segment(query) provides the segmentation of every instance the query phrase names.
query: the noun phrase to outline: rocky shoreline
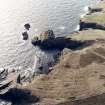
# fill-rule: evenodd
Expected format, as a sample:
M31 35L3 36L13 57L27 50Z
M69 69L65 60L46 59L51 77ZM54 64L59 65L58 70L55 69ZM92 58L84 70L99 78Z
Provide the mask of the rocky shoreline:
M10 100L6 100L6 97L10 97L11 91L13 88L12 95L14 94L15 97L17 91L26 95L30 100L28 104L24 103L24 102L26 98L23 98L20 103L16 103L13 105L91 105L104 105L105 101L105 69L105 24L105 19L104 21L105 13L105 0L102 0L98 5L97 7L93 7L89 8L89 13L80 20L80 30L77 32L73 34L66 37L59 38L55 38L54 36L49 39L45 39L40 41L36 44L35 42L36 38L31 42L35 45L41 46L42 49L48 49L57 48L61 50L61 52L59 56L59 61L53 68L52 66L50 71L51 71L48 75L44 74L39 75L35 78L35 72L30 69L26 71L29 71L27 72L19 72L22 70L14 70L10 73L9 73L7 72L9 71L4 69L0 70L0 93L2 94L0 97L1 100L3 96L3 100L10 101L4 104L7 105L11 105L14 103ZM15 100L18 101L18 98ZM29 91L31 92L27 92L27 90ZM21 95L20 93L18 97ZM33 100L30 99L31 97ZM24 84L26 85L21 85Z
M73 40L85 42L83 41L94 41L93 45L83 47L80 49L74 50L68 49L64 49L59 59L59 63L56 64L53 68L52 72L47 75L43 75L36 80L36 79L29 85L24 88L29 89L30 89L34 95L40 96L41 100L33 105L104 105L105 101L105 94L104 96L105 90L105 41L105 31L104 27L105 21L104 19L105 15L104 9L105 11L105 1L103 0L102 0L97 7L94 8L92 12L81 19L80 24L80 28L82 22L82 29L72 35L65 37ZM103 8L99 10L95 8Z

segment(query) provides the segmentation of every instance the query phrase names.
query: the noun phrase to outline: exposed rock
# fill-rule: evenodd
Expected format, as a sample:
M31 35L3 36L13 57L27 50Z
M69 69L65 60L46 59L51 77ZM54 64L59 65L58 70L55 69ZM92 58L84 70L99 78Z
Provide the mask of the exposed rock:
M89 13L82 18L81 17L80 24L80 30L86 29L90 28L95 29L105 30L105 18L104 20L105 16L105 7L104 3L105 5L105 0L104 0L99 3L100 4L95 7L89 7L89 9L90 13Z
M81 21L80 19L80 31L83 30L90 28L94 29L98 29L105 30L105 24L100 24L93 22L89 22Z
M15 85L17 77L15 73L9 73L7 69L5 69L1 71L0 76L0 94L4 94L5 93L10 89L14 87L15 87Z
M92 13L99 12L100 12L104 9L97 7L88 7L90 15Z
M36 46L38 46L42 49L46 50L51 49L60 49L61 50L65 48L75 49L81 47L86 46L84 45L89 45L87 44L88 42L89 41L85 42L83 42L70 39L72 38L59 37L51 39L47 38L49 39L44 39L43 41L41 40L37 37L36 37L32 40L32 44Z
M21 72L20 72L17 78L17 83L22 84L20 85L24 84L23 85L26 83L30 83L32 79L33 79L35 75L35 71L30 68L29 68L25 70Z
M23 40L27 40L28 38L28 33L27 32L23 32L22 34L23 36Z
M30 83L32 79L33 79L35 75L35 71L29 68L25 70L16 69L15 67L15 69L11 68L13 69L9 71L9 69L7 69L1 68L0 71L0 94L3 94L7 92L11 89L15 87L16 87L17 84L19 84L23 85L27 83Z
M4 80L4 78L5 80L8 74L8 70L6 69L1 68L0 71L0 81Z
M65 55L71 52L72 54L72 50L67 48L64 48L62 52L62 55Z
M24 29L29 30L31 26L30 25L29 23L28 23L23 26L26 28Z
M53 30L46 30L48 31L43 32L38 36L40 37L36 37L36 35L32 40L32 44L34 45L43 46L45 44L46 47L50 46L50 42L48 45L47 41L51 40L51 41L55 39L55 36ZM46 46L46 44L47 44L47 45Z

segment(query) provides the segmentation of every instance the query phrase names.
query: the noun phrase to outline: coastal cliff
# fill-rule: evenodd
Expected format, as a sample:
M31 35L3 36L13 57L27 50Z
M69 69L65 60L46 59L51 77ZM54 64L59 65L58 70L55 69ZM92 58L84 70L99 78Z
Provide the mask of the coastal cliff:
M15 101L21 102L15 105L104 105L105 103L105 24L105 0L102 0L95 9L91 7L91 11L87 15L82 18L81 17L80 26L80 31L73 33L73 34L63 38L59 43L66 39L67 40L66 44L70 39L69 47L68 48L65 44L63 47L61 53L59 57L59 61L55 66L51 68L51 73L50 71L48 75L44 74L40 74L39 76L33 77L32 82L27 84L24 86L17 84L16 83L16 88L14 92L12 91L12 99L8 100L10 101L14 99L13 96L15 96ZM78 48L74 49L71 48L71 42L75 43L76 47L79 44L76 42L83 43ZM9 91L2 97L5 101L6 97L11 96L11 92ZM17 97L16 95L18 94L15 92L22 93ZM51 43L55 42L54 38L53 40L51 39L53 42ZM46 45L49 43L50 45L50 41L48 41ZM58 44L58 42L59 37L56 41ZM24 101L28 101L25 104ZM88 47L87 45L86 47L87 43L88 42ZM25 77L25 74L22 76ZM21 95L21 99L19 98ZM84 46L85 41L86 43Z
M75 50L75 51L68 49L64 49L59 59L59 63L56 64L53 68L52 72L51 72L47 75L42 75L38 77L32 83L25 87L27 89L31 90L33 95L39 96L41 100L37 103L33 104L34 105L104 105L105 101L105 30L100 28L94 28L90 26L91 27L87 27L70 36L68 34L67 38L71 38L74 40L82 41L93 40L96 42L90 46L84 47L80 49ZM103 26L105 23L105 2L104 0L100 2L100 4L96 8L101 7L103 10L99 12L95 12L87 15L83 18L82 17L81 22L98 24Z

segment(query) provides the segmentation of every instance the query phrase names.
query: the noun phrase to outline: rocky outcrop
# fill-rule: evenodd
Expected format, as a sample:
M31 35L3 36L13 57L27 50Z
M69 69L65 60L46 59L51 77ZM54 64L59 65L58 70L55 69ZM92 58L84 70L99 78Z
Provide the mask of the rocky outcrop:
M39 46L40 48L45 50L54 49L60 49L61 50L65 48L75 49L78 48L85 46L88 46L86 45L94 43L94 41L88 41L84 42L73 40L70 38L60 37L56 37L58 38L51 37L51 35L54 35L52 34L50 35L50 37L45 38L42 40L38 37L34 37L33 41L32 39L32 44L35 46ZM43 36L41 35L46 36L46 34L42 34L40 35ZM46 33L48 31L44 32Z
M0 94L4 94L5 93L10 89L15 87L16 78L17 78L15 73L9 73L7 69L0 69Z
M33 39L32 44L38 46L43 49L48 49L46 50L51 49L62 49L66 47L69 48L69 47L74 48L81 46L83 46L81 45L85 43L75 41L68 39L63 38L65 37L60 37L58 38L52 39L48 39L41 41L40 40L36 41L34 41Z
M35 76L35 71L29 68L25 70L16 69L12 68L12 70L1 68L0 71L0 94L4 94L10 90L10 89L14 88L18 85L24 85L31 82Z
M52 45L54 42L53 41L56 39L54 34L53 30L48 30L44 32L43 32L38 36L40 37L36 37L36 35L32 40L32 44L36 46L38 46L42 48L46 47L45 48L45 49L48 48L52 47ZM53 42L52 43L51 45L49 42Z
M30 83L33 79L34 78L36 73L33 69L29 68L27 69L22 71L22 69L20 73L19 71L16 81L18 84L25 85L26 83Z
M80 31L83 30L90 29L88 28L94 29L98 29L105 30L105 24L101 24L93 22L89 22L81 21L80 19Z
M101 1L99 5L95 7L89 7L89 13L87 13L84 17L80 19L80 30L89 29L89 28L96 29L105 30L105 19L104 21L105 15L105 5L104 7L105 1L103 1L105 0Z
M89 15L90 14L103 11L103 8L95 7L88 7L89 11Z
M43 32L39 35L38 39L42 41L48 39L54 39L55 37L53 30L48 30Z
M0 105L11 105L15 103L17 105L27 105L28 102L29 104L30 105L31 102L34 103L38 101L39 101L39 97L33 96L32 96L30 91L29 90L19 89L20 86L23 86L29 83L31 83L31 82L35 75L34 74L32 69L28 69L25 71L17 69L13 69L9 71L9 69L5 69L1 68L0 71Z
M23 40L28 40L28 36L29 37L27 32L23 32L22 34L23 38Z
M23 39L24 40L28 40L29 37L28 32L31 27L29 23L28 23L24 25L24 27L26 31L22 33Z
M30 24L28 23L24 25L25 29L28 30L31 28Z

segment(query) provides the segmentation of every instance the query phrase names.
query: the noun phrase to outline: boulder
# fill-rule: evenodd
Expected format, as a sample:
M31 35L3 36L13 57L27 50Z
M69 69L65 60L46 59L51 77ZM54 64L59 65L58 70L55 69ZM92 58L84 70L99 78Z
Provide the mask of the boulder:
M28 23L23 26L26 28L24 29L29 30L31 26L30 25L29 23Z
M23 32L22 34L23 36L23 40L28 40L28 33L27 32Z

